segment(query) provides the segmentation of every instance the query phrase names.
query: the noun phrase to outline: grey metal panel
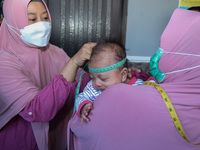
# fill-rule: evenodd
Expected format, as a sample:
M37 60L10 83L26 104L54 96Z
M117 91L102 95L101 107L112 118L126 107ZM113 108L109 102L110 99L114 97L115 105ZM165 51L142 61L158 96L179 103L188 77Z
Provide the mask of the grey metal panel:
M65 36L66 32L65 31L65 27L66 29L65 25L66 19L65 12L66 4L65 0L61 0L61 9L60 13L62 13L60 15L61 19L60 20L61 24L60 29L60 47L63 48L65 47L65 39L66 41Z
M122 40L122 23L123 25L122 19L124 11L123 5L126 4L123 0L45 0L49 8L52 18L52 23L53 27L52 34L50 42L64 49L70 57L74 55L85 43L90 42L95 42L102 38L106 38L115 37Z

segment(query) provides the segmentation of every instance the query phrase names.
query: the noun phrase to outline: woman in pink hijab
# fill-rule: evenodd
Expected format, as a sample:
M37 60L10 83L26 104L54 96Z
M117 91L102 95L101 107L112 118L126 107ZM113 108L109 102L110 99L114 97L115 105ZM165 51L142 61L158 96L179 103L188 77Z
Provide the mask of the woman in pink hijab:
M153 85L146 85L134 87L126 84L119 84L108 87L95 101L93 105L93 108L90 113L90 122L85 122L81 125L81 119L75 114L70 120L68 126L70 132L68 132L68 145L70 150L200 150L200 120L200 12L181 9L176 9L173 14L168 25L162 35L160 46L163 54L159 53L161 58L156 60L152 69L154 76L157 79L161 82L160 86L167 94L172 103L174 108L168 107L166 106L165 101L170 102L166 99L163 99L159 91ZM180 128L180 124L177 124L177 118L173 118L170 116L170 112L174 113L175 110L184 130ZM181 136L183 130L185 131L185 135ZM188 141L183 138L187 136ZM154 72L153 69L154 69L158 72ZM175 123L178 127L176 129Z
M3 7L4 19L0 28L0 150L39 150L43 150L52 149L61 150L66 148L66 142L67 122L70 117L70 111L73 106L74 92L77 84L76 79L79 75L76 76L79 66L83 65L85 61L90 58L91 49L96 43L91 43L85 44L75 56L70 59L63 50L49 43L49 39L51 31L51 17L44 1L36 0L5 0Z

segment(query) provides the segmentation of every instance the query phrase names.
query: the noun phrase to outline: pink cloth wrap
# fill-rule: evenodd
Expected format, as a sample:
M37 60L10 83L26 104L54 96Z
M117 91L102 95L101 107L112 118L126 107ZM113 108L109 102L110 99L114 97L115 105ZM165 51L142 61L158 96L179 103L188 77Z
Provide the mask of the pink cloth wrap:
M71 108L73 108L73 101L76 82L72 83L67 82L59 73L69 59L69 58L63 50L49 43L47 47L41 48L33 48L26 45L17 34L7 27L4 19L0 28L0 138L1 136L0 145L3 150L5 145L17 149L25 149L17 145L26 147L26 149L32 149L30 145L36 140L37 144L34 148L42 150L48 150L48 143L50 149L66 149L66 142L67 122L70 117L70 109L68 104L72 103ZM22 29L28 25L27 8L30 0L5 0L3 6L4 18L8 24L18 29ZM29 119L29 110L34 110L33 117ZM44 1L43 2L49 14L49 12ZM19 31L15 30L19 35L21 35ZM20 140L11 141L15 138ZM80 70L77 76L79 79ZM50 123L48 122L53 118L54 118ZM35 139L32 137L34 133ZM23 140L23 138L31 140ZM20 118L18 114L22 116ZM32 132L30 126L32 126Z
M68 135L68 142L70 150L145 150L149 149L152 150L199 150L200 146L193 145L185 141L181 136L177 130L161 95L155 87L147 85L133 87L125 84L119 84L108 87L95 101L89 117L91 121L87 123L81 124L80 118L75 114L69 122L68 127L69 130ZM167 75L163 82L160 85L168 95L177 113L187 136L191 142L195 144L200 143L200 68ZM165 51L170 52L177 52L195 54L200 55L200 13L198 12L180 9L176 9L173 14L167 26L162 35L160 47ZM164 72L175 71L177 70L200 65L200 57L167 54L163 54L159 62L159 69Z

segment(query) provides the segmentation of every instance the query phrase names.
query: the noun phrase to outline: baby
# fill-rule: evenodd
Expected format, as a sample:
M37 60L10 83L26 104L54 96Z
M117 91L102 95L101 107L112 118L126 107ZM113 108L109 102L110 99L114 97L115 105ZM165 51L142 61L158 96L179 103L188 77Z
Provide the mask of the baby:
M91 79L88 83L84 89L82 93L80 93L76 100L75 105L76 103L76 110L79 117L81 117L81 123L83 123L83 120L88 121L90 121L89 120L88 116L93 106L94 101L107 87L111 85L120 83L124 83L135 86L137 85L141 85L143 84L143 80L134 76L133 75L132 79L128 78L129 69L128 68L128 63L126 57L126 53L125 49L123 45L117 42L113 41L101 41L94 47L88 65L89 70L91 78ZM157 81L152 77L151 77L147 80L155 83Z

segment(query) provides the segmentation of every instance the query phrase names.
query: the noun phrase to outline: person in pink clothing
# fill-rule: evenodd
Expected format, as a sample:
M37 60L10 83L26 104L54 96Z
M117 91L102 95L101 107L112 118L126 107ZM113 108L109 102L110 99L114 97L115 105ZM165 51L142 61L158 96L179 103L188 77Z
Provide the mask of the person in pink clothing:
M4 0L3 9L4 18L0 28L0 112L0 150L31 150L66 149L66 142L67 122L71 116L74 100L74 92L77 84L76 80L80 73L79 67L81 66L90 58L91 50L95 43L90 43L86 44L70 59L63 50L49 43L49 40L51 32L51 18L47 6L43 0Z
M93 109L90 114L90 121L84 124L80 124L81 119L77 115L73 115L68 124L68 149L73 150L200 150L200 62L200 14L199 12L182 9L177 8L173 13L171 18L161 37L160 46L156 54L151 57L150 66L150 73L159 83L154 86L150 85L132 86L125 84L117 84L107 87L97 98L93 104ZM167 104L171 101L173 108ZM178 117L174 117L175 111ZM157 87L163 88L158 91Z
M128 61L126 57L126 51L124 46L119 41L111 40L103 40L99 42L98 42L96 46L92 48L92 52L88 65L91 79L88 83L84 89L82 93L80 93L76 100L75 104L76 108L76 111L79 117L81 117L81 123L83 123L83 120L88 121L89 121L89 114L93 106L93 103L95 100L108 86L120 83L125 83L134 86L141 85L145 84L143 82L143 78L146 77L145 82L146 80L148 81L156 83L156 80L152 77L148 78L148 75L143 72L142 71L139 75L141 76L132 75L132 79L128 78L129 69L128 65ZM104 71L99 71L100 69ZM107 69L104 68L106 67Z

